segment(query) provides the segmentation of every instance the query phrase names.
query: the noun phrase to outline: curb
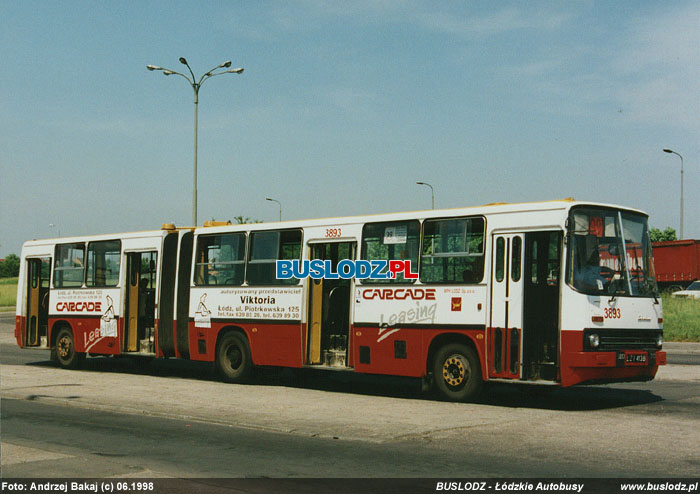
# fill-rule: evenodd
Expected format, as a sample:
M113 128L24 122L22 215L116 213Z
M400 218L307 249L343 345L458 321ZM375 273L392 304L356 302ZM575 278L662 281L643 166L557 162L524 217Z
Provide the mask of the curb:
M700 355L700 343L694 342L664 342L663 345L662 350L670 354L696 355Z

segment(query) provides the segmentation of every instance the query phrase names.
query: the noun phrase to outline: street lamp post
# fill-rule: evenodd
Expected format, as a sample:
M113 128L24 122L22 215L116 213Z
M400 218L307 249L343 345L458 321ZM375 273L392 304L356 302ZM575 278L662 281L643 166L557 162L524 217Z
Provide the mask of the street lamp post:
M415 183L419 185L424 185L430 187L431 191L431 204L433 210L434 208L434 190L431 184L419 181Z
M684 179L684 164L682 155L668 148L663 149L664 152L677 155L681 161L681 184L680 207L680 241L684 238Z
M276 202L279 206L279 220L281 223L282 219L282 207L281 202L275 199L268 197L266 197L266 200L269 201Z
M187 67L192 77L186 75L172 70L148 64L146 68L150 71L162 71L165 76L174 75L178 75L186 79L191 86L194 92L194 149L193 184L193 211L192 209L193 226L197 226L197 171L198 111L198 93L200 88L204 81L212 77L229 73L239 74L243 72L243 68L228 69L232 66L232 61L227 61L218 65L201 76L198 81L187 61L184 57L180 57L178 61ZM227 69L215 72L220 69Z

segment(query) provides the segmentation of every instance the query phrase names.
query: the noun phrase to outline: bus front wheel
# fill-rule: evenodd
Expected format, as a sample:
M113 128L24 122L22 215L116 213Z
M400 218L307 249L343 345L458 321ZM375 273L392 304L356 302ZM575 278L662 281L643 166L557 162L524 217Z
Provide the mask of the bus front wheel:
M73 335L71 330L67 328L63 328L59 330L56 340L55 349L56 360L61 367L68 369L77 368L85 354L76 352Z
M433 363L433 377L436 388L444 400L458 402L469 401L475 399L483 389L483 382L480 369L479 360L473 349L466 345L459 343L451 343L444 346L436 353Z
M249 347L245 337L238 333L227 333L222 337L217 346L216 357L216 368L223 379L228 382L237 383L245 381L248 377L252 369L252 361Z

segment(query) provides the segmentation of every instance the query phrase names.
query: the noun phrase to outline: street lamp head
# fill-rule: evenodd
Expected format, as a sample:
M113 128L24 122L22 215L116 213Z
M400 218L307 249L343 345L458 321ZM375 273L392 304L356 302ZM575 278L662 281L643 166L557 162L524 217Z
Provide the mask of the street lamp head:
M239 74L243 72L245 70L242 68L234 68L236 69L231 69L225 72L230 73L234 73Z
M164 75L167 76L177 73L175 72L170 70L164 69L163 72Z
M179 59L180 63L184 65L188 65L187 61L184 57L180 57Z
M279 220L281 223L282 219L282 206L281 202L275 199L269 197L265 197L267 201L271 201L277 203L279 206Z
M149 71L158 70L163 70L163 68L158 66L151 65L147 65L146 67Z
M227 68L231 66L232 64L233 63L229 60L219 65L221 66L218 67L223 67Z
M671 149L665 148L662 150L667 153L673 153L673 151Z

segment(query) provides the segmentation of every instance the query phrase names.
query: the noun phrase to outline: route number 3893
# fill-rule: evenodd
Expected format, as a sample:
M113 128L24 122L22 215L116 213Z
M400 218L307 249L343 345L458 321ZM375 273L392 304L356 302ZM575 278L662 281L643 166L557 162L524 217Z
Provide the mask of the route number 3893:
M342 236L341 229L342 228L327 228L325 231L325 237L328 238L337 238Z

